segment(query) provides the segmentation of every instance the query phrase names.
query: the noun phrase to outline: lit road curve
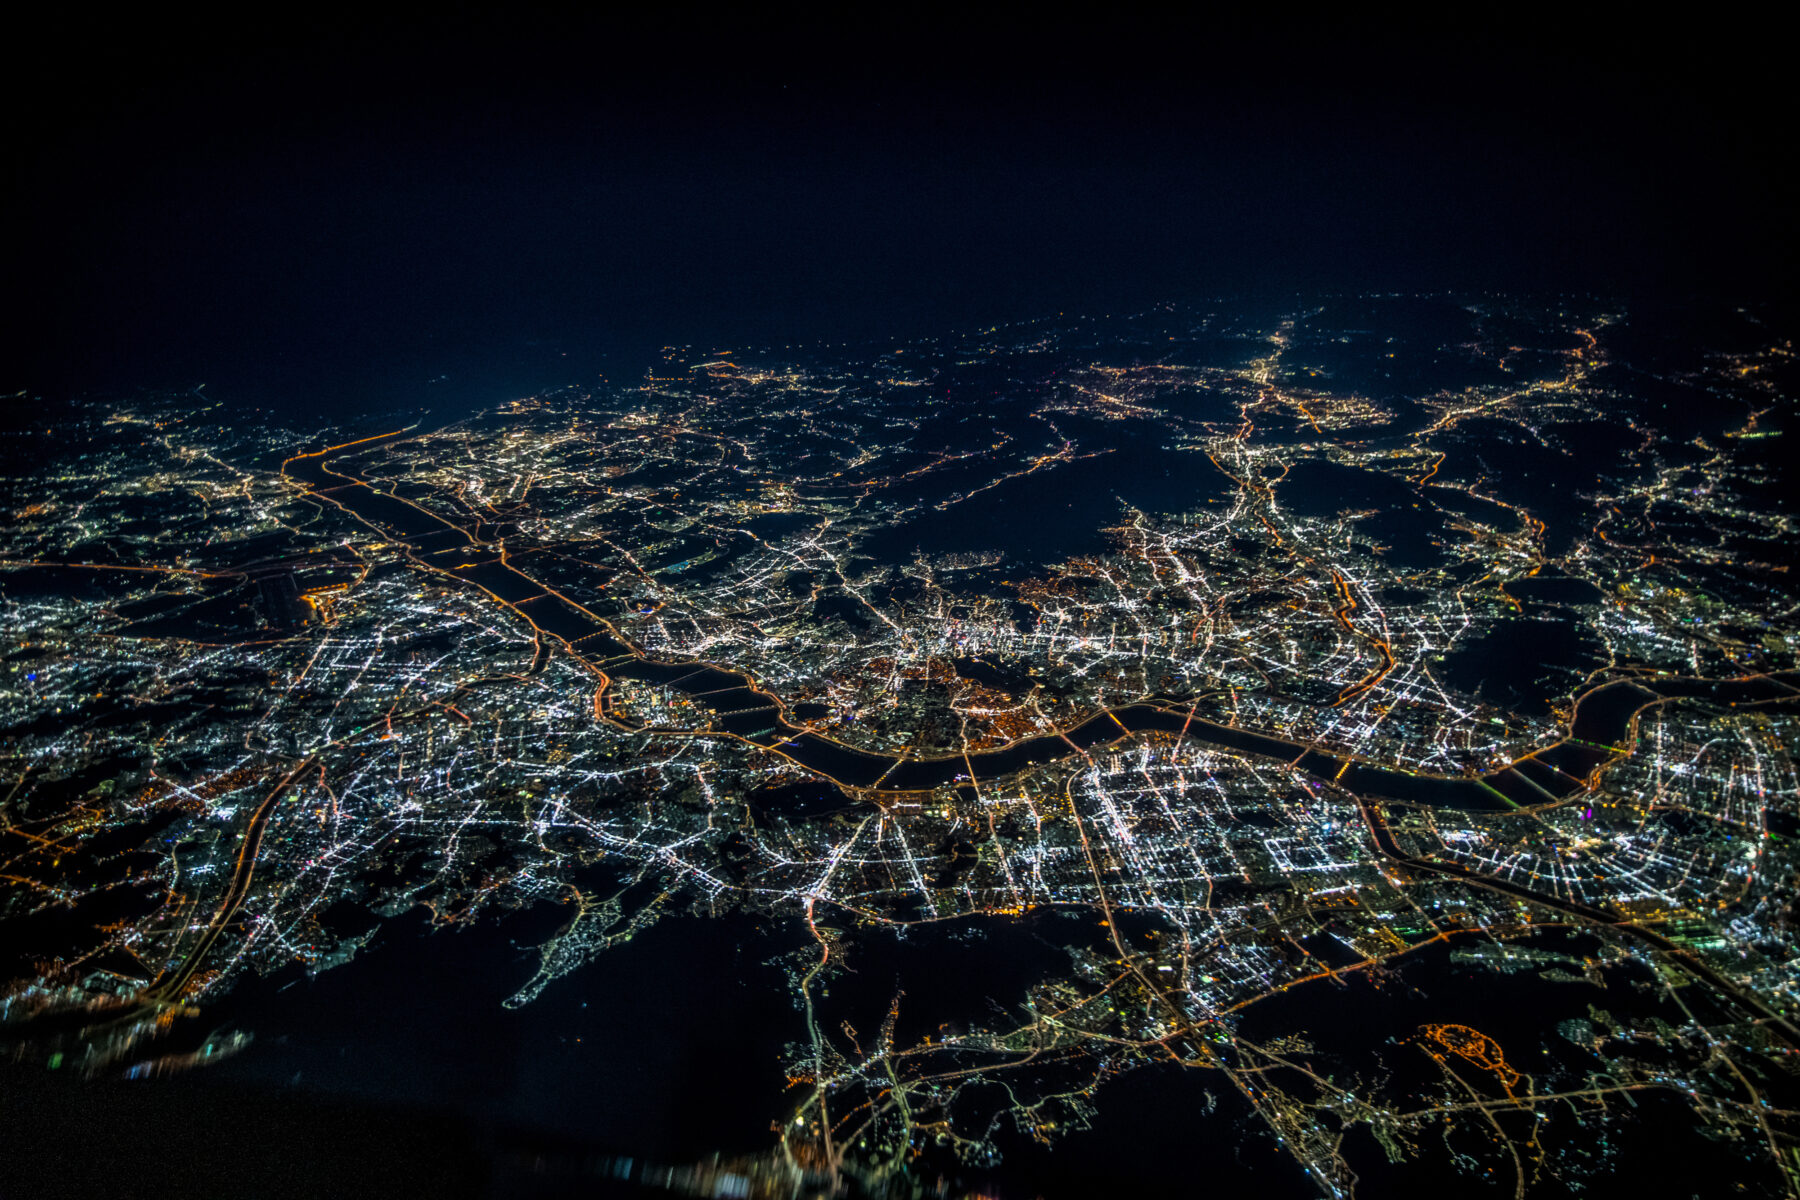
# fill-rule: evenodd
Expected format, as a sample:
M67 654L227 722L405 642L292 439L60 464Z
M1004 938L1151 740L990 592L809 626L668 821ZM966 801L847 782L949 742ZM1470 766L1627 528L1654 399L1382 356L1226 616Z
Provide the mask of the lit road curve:
M259 806L246 826L233 870L233 878L217 912L196 945L173 974L154 982L145 992L143 998L150 1001L171 1000L178 998L242 904L251 886L264 830L276 803L299 777L319 761L316 755L302 761L280 780Z

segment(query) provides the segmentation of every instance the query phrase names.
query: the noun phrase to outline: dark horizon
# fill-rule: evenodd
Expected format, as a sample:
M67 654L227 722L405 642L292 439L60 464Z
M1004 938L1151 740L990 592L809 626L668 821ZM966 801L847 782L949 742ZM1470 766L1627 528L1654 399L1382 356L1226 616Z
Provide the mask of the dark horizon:
M82 26L40 45L11 82L18 163L5 271L12 284L3 388L58 392L210 383L244 402L286 404L327 391L374 407L443 372L544 372L566 350L585 378L606 357L671 343L758 344L929 336L955 326L1213 297L1383 291L1582 293L1658 299L1692 294L1786 305L1796 264L1786 222L1796 199L1771 57L1751 31L1520 29L1399 37L1349 24L1284 35L1188 22L1121 33L737 26L686 37L664 28L450 18L433 27L301 25L275 43L230 30Z

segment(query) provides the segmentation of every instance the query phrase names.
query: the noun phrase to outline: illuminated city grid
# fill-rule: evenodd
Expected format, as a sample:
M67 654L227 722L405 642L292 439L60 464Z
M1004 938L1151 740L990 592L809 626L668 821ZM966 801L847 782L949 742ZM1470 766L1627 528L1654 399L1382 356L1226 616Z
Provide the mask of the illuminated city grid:
M646 378L554 390L443 426L301 432L238 419L195 395L92 406L35 477L10 480L3 527L6 914L94 913L91 939L11 985L0 1005L8 1022L86 1012L87 1024L34 1045L96 1073L155 1074L233 1050L242 1034L175 1051L158 1035L250 973L346 963L368 940L334 936L321 914L346 898L388 917L422 906L446 926L549 901L570 914L515 1006L666 916L747 910L805 927L810 948L786 964L807 1035L787 1065L794 1101L760 1177L889 1176L930 1145L990 1163L1003 1125L1051 1141L1106 1103L1104 1081L1141 1064L1181 1064L1242 1095L1324 1196L1353 1191L1342 1139L1363 1127L1397 1160L1438 1139L1521 1194L1550 1176L1579 1181L1608 1105L1652 1089L1679 1097L1773 1195L1796 1188L1800 1123L1763 1094L1795 1049L1796 630L1791 517L1775 499L1792 348L1744 316L1739 342L1666 368L1619 359L1629 312L1443 301L1464 332L1443 342L1381 333L1381 297L1259 318L1197 309L1023 323L891 348L668 349ZM1397 1049L1437 1073L1425 1098L1333 1072L1300 1031L1252 1040L1240 1020L1271 996L1387 972L1405 956L1445 942L1470 970L1633 980L1689 1015L1657 1025L1595 1013L1563 1031L1588 1053L1585 1070L1534 1079L1485 1031L1434 1024ZM872 932L1051 913L1089 932L1056 971L988 1023L899 1040L895 1008L831 1026L814 1005ZM1482 659L1523 659L1534 690L1514 697L1469 674ZM784 803L796 786L842 796L819 812ZM1532 935L1579 930L1589 950L1564 955ZM1697 431L1681 407L1728 414L1725 436Z

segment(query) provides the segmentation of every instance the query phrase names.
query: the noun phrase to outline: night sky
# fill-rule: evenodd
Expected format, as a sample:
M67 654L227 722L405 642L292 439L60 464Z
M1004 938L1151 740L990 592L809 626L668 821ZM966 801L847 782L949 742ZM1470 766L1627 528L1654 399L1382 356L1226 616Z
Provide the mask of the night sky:
M14 179L7 190L5 387L55 391L209 383L215 395L304 406L320 395L376 407L441 374L496 380L545 370L548 355L618 365L665 342L725 345L928 335L954 325L1225 295L1281 295L1299 290L1514 289L1665 297L1697 291L1762 300L1791 294L1794 145L1768 30L1528 22L1461 31L1313 24L1296 16L1288 27L1188 23L1132 28L759 22L720 26L439 17L430 25L301 23L276 31L140 18L130 26L71 19L15 46L6 80Z

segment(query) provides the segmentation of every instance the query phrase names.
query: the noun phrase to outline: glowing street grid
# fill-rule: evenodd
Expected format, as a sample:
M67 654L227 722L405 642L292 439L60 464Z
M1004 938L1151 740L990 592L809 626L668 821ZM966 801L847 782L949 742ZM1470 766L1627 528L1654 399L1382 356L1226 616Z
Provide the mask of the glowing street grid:
M667 916L752 911L805 929L806 947L784 962L805 1035L790 1048L791 1106L766 1157L665 1172L667 1186L700 1194L772 1194L847 1180L876 1195L928 1150L991 1164L1003 1128L1051 1142L1106 1107L1105 1081L1141 1065L1180 1064L1241 1097L1322 1196L1356 1190L1344 1139L1364 1130L1396 1163L1443 1145L1467 1173L1525 1194L1602 1175L1616 1102L1655 1092L1685 1107L1749 1194L1794 1194L1800 1123L1782 1099L1795 1045L1796 647L1792 515L1779 500L1793 349L1745 312L1706 345L1660 344L1624 311L1448 298L1354 297L1273 314L1178 309L1022 323L891 348L670 349L646 378L550 391L445 426L306 432L267 427L182 395L95 406L42 444L42 471L6 481L3 594L6 920L69 919L89 932L22 970L0 1003L30 1053L101 1073L155 1074L233 1052L253 1030L178 1048L168 1029L250 973L347 963L373 934L337 935L326 911L349 899L386 918L423 906L442 925L548 902L570 914L510 1003L517 1006ZM1251 1037L1243 1023L1275 997L1376 979L1444 946L1462 968L1636 992L1637 1016L1595 1006L1559 1025L1555 1052L1439 1022L1377 1052L1430 1074L1417 1088L1335 1066L1301 1028ZM1060 912L1086 932L991 1019L908 1041L896 1033L903 1004L828 1022L824 997L878 931L967 926L971 938Z

